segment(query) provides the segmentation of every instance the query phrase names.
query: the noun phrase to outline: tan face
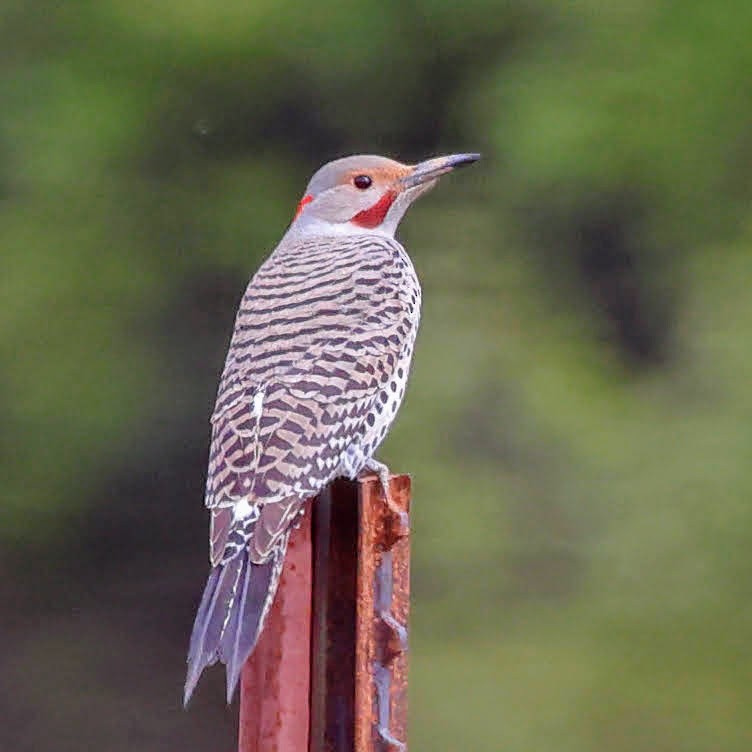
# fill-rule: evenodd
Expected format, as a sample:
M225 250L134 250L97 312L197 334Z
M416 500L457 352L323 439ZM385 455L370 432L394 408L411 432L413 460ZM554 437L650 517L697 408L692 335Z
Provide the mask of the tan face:
M408 175L413 168L382 157L365 155L361 157L350 157L338 160L322 167L312 178L301 202L302 206L301 214L311 216L331 223L360 222L365 211L367 223L374 223L380 216L382 221L397 196L401 192L400 179Z
M367 164L357 165L345 171L340 180L340 184L353 187L357 190L367 190L369 181L372 188L384 190L395 188L399 180L407 176L413 171L414 167L391 161L386 165L370 168ZM368 178L363 182L361 178Z
M478 155L456 155L428 160L415 165L406 165L384 157L369 155L360 155L336 160L324 166L313 176L299 205L294 225L302 230L307 228L320 232L325 232L326 226L349 225L352 231L377 231L392 234L408 206L420 195L435 185L437 178L459 165L474 161Z

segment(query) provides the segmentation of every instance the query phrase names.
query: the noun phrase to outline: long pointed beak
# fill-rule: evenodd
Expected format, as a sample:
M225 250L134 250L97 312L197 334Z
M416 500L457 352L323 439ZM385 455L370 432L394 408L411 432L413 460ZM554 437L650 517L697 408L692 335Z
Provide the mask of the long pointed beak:
M482 156L477 153L466 153L437 157L418 163L414 168L412 172L401 179L400 183L403 188L407 189L435 179L458 168L475 162Z

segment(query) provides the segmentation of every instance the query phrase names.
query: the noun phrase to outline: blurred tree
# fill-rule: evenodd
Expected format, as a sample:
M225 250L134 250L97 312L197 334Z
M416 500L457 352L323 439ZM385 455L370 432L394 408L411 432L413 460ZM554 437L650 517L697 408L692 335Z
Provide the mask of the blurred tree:
M234 311L248 276L280 236L314 167L344 152L380 152L408 159L443 151L480 148L488 159L460 183L446 185L411 214L403 233L424 282L426 303L412 387L383 457L415 478L412 746L435 750L749 750L750 575L752 404L745 376L750 371L749 206L751 6L741 0L668 2L451 2L251 3L6 0L0 15L0 297L1 603L0 749L31 750L231 748L234 718L222 708L219 674L208 681L188 715L179 708L185 645L206 568L202 489L211 405Z

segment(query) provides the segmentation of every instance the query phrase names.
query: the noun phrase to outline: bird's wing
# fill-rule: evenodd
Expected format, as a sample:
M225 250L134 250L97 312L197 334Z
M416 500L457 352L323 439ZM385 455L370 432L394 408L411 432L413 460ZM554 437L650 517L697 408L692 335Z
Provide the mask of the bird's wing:
M294 288L267 300L263 296L265 277L260 271L252 281L240 310L214 413L206 501L212 512L210 539L212 564L227 559L249 543L253 561L265 561L302 509L303 500L319 493L338 471L344 452L364 434L364 423L380 391L391 379L403 347L412 339L417 321L409 299L399 292L406 273L400 246L382 243L369 250L367 266L361 261L322 278L321 289L310 290L310 274L297 284L309 288L303 296Z

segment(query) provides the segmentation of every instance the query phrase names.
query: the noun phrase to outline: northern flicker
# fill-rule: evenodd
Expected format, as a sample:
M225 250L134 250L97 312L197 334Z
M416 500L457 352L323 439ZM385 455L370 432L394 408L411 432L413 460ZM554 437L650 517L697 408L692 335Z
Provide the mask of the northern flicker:
M184 700L187 704L204 668L218 660L226 664L227 699L230 703L243 665L254 648L277 588L290 532L303 511L306 500L319 494L334 477L356 478L362 471L375 471L385 484L389 470L373 457L395 417L404 394L420 315L421 288L409 256L393 234L410 204L433 186L441 175L479 159L479 154L456 154L407 165L380 156L364 155L341 158L323 166L312 176L287 233L252 278L240 303L211 421L212 433L205 503L210 511L210 561L212 568L195 619L189 648Z

